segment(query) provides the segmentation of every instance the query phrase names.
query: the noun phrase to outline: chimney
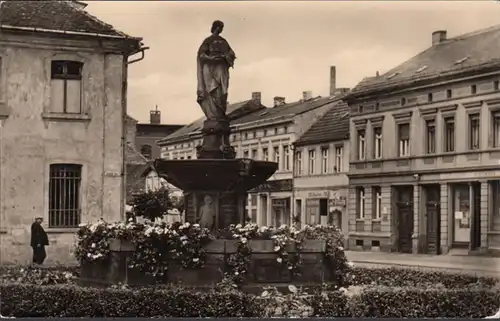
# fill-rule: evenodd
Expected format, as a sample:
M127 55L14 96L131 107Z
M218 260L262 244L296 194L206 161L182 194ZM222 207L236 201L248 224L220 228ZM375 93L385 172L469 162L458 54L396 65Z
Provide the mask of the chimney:
M150 113L150 124L161 124L161 111L158 110L158 106L156 104L155 110L151 110Z
M274 97L274 107L276 107L281 106L286 104L285 97L281 97L278 96Z
M332 96L335 94L336 88L336 68L335 66L331 66L330 69L330 96Z
M310 91L304 91L303 94L303 100L306 101L312 99L312 92Z
M376 71L376 77L379 77L380 75L379 71Z
M447 31L445 30L440 30L432 33L432 44L433 46L441 43L445 41L447 37Z
M261 104L261 92L252 92L252 101L257 104Z

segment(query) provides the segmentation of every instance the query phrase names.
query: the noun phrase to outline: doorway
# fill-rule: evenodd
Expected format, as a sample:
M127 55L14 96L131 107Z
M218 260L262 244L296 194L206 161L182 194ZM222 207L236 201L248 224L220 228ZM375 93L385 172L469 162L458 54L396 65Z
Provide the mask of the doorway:
M440 222L440 185L436 184L437 185L424 185L423 188L425 195L426 199L425 206L425 226L426 234L424 252L427 254L432 254L437 255L441 253L440 246L441 225Z
M453 234L453 240L452 247L473 250L480 248L481 239L480 224L480 183L476 182L471 182L467 184L457 184L452 186L452 205L453 211L451 215Z
M398 236L397 241L397 251L401 253L412 253L412 237L414 224L413 211L413 186L399 186L394 188L396 200L396 214L395 216Z

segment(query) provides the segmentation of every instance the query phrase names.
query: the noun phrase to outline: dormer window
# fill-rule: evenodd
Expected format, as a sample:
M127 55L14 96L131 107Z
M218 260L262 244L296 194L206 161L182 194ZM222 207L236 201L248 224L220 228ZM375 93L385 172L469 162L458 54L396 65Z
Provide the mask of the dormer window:
M81 113L81 102L82 98L81 91L81 87L83 63L76 61L55 60L51 62L51 112L58 113L66 113L77 114Z
M401 102L400 100L401 106L405 106L406 104L406 98L402 97L404 98L401 98Z

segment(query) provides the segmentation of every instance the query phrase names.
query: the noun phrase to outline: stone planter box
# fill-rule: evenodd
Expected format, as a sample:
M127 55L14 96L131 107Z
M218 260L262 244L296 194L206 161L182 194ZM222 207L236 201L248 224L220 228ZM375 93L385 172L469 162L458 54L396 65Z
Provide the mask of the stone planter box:
M329 281L330 275L328 266L324 261L324 256L326 244L325 240L305 240L300 251L302 263L300 276L294 275L284 265L280 265L277 261L278 256L274 250L274 242L270 240L250 240L249 245L252 252L252 260L246 280L249 285L280 284L294 284L307 286L318 285ZM110 258L106 262L82 264L82 272L81 285L106 285L115 284L144 285L159 282L136 270L128 268L128 262L135 250L135 246L129 242L114 239L110 241ZM199 269L182 268L180 262L172 261L169 266L167 274L162 282L175 283L181 283L187 286L211 287L221 281L228 257L237 252L238 240L216 240L211 242L205 247L206 253L205 266ZM295 244L288 244L286 251L293 256L297 251Z

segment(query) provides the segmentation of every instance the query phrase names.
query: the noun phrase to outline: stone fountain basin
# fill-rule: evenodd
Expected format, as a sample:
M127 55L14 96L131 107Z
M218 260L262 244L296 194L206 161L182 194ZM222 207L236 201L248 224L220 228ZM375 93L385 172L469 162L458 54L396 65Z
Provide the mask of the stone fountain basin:
M278 163L263 161L257 161L250 159L207 159L185 160L170 160L158 159L154 161L154 166L158 174L163 177L170 183L181 190L188 191L203 190L226 191L247 191L258 186L271 177L278 167Z

